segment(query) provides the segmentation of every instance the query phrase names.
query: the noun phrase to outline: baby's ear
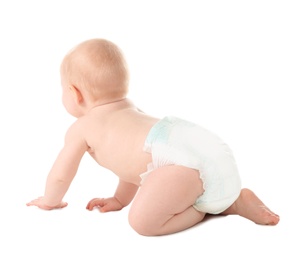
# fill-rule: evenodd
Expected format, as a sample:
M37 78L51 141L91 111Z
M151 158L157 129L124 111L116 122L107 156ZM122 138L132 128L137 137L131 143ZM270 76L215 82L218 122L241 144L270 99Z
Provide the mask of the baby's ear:
M83 102L83 97L79 89L73 85L70 85L69 88L73 96L73 99L74 97L76 103L79 104Z

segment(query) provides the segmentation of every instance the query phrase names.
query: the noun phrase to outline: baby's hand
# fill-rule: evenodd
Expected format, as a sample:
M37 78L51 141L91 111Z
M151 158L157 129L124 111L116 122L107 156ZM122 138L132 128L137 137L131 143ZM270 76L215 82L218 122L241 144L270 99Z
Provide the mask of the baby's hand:
M65 202L62 202L59 204L55 206L50 206L46 205L43 201L43 197L40 197L36 199L31 201L31 202L26 203L27 206L36 206L40 208L41 209L47 210L58 209L66 207L69 204Z
M93 199L87 204L86 209L91 210L93 210L94 207L98 207L101 213L102 212L117 211L122 209L123 207L123 205L114 197L110 197L112 198L95 198Z

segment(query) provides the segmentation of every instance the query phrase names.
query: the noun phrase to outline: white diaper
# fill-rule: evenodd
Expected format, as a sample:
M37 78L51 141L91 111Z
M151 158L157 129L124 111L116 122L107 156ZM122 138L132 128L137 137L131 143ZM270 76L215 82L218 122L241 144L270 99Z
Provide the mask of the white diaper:
M148 166L148 171L140 175L143 184L148 174L155 169L167 165L179 165L199 170L203 185L205 191L202 196L198 197L193 207L199 211L212 214L219 214L225 210L238 198L241 188L241 183L236 164L232 152L228 146L218 137L204 128L190 122L174 117L165 117L153 126L148 135L144 147L144 151L152 153L152 162Z

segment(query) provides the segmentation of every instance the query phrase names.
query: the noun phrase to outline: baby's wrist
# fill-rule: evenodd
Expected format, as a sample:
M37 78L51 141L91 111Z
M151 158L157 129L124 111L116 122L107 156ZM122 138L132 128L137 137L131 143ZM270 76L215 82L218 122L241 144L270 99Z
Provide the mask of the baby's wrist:
M51 209L57 208L60 203L54 203L49 200L48 200L44 197L43 196L42 202L42 206L46 209L50 210Z

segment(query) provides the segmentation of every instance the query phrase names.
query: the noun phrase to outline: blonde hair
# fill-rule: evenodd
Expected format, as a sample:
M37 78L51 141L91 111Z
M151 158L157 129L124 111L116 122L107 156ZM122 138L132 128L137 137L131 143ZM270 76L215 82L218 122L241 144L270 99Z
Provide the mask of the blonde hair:
M124 98L128 92L129 76L127 65L124 57L120 49L113 43L104 39L91 39L81 43L71 50L65 57L61 65L61 72L68 81L68 83L73 85L83 92L84 91L93 102L99 99Z

